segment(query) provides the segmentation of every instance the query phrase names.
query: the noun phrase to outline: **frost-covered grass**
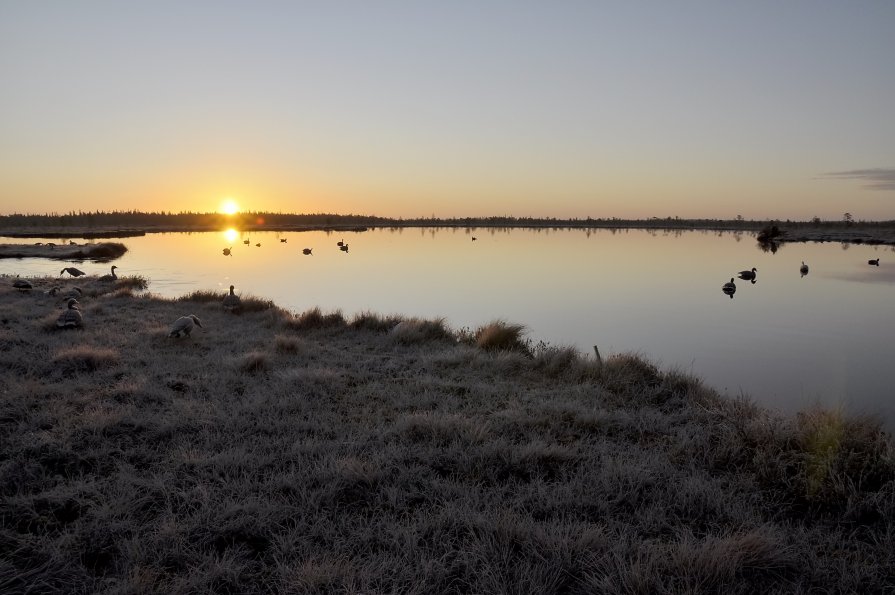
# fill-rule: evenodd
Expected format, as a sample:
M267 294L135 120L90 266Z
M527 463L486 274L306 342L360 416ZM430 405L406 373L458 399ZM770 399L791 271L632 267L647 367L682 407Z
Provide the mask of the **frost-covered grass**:
M504 331L480 329L460 337L441 322L364 313L348 321L338 312L289 313L261 300L238 315L222 310L223 292L168 301L137 292L127 282L101 285L90 277L61 283L83 287L84 329L59 331L51 324L65 304L42 291L61 281L36 278L30 294L0 285L0 592L566 593L673 592L880 592L890 586L895 569L895 465L891 440L876 421L819 409L783 418L746 401L724 399L690 375L658 368L637 355L616 354L599 363L567 347L531 346L520 338L477 346L473 338ZM184 339L166 337L171 321L195 313L204 324Z

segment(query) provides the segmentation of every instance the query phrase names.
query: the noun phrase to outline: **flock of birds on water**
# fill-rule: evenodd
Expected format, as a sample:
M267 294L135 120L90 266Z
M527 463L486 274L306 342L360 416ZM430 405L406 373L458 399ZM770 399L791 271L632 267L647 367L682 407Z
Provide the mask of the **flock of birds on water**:
M736 275L742 280L746 280L751 282L751 284L755 284L757 279L757 268L754 267L750 270L741 271ZM735 278L731 278L730 281L722 285L722 292L726 295L728 295L732 300L737 289L735 282ZM801 261L800 272L801 278L809 273L809 266L803 261ZM874 266L879 266L879 258L868 260L868 264Z
M349 250L348 244L342 240L337 242L340 251L347 253ZM222 252L223 256L232 256L233 252L233 247L223 248ZM313 255L312 248L303 248L301 252L305 255ZM247 246L251 246L251 240L247 238L241 242ZM279 238L280 243L287 243L287 238ZM254 245L260 249L262 243L258 242ZM473 238L474 241L477 238Z

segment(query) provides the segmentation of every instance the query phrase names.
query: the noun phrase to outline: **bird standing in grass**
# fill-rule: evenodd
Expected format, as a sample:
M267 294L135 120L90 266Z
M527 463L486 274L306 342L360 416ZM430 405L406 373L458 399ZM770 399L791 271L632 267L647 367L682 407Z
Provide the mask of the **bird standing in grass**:
M83 318L78 306L78 301L72 298L68 300L67 309L62 312L58 318L56 324L57 328L80 328L83 323Z
M241 305L241 300L239 296L235 295L234 291L234 287L232 284L229 288L229 294L224 297L222 303L225 310L231 311L235 311L239 309Z
M66 267L60 272L60 276L67 272L73 277L78 277L86 275L86 273L74 267Z
M756 278L757 269L754 266L751 271L747 270L739 272L738 275L740 279L754 281Z
M105 282L109 282L117 280L117 274L115 273L116 265L111 265L111 273L106 275L99 277L98 281Z
M16 279L13 283L13 287L23 292L32 290L33 286L29 281L22 279Z
M807 264L803 261L802 262L800 269L801 276L805 276L809 272L809 268Z
M179 318L173 323L167 337L178 338L190 335L195 326L203 327L199 319L196 315L191 314Z
M868 264L870 265L879 266L879 258L875 259L868 260Z

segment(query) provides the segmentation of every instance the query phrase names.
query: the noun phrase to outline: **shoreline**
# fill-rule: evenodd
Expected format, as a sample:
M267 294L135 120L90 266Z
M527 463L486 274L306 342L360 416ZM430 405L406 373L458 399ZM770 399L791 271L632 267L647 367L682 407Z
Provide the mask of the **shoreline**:
M599 222L561 221L536 223L450 222L395 222L360 225L347 224L341 225L299 224L278 225L266 224L243 224L235 227L244 232L363 232L371 230L409 228L479 229L486 228L517 229L577 229L584 230L613 229L676 231L704 231L739 232L757 235L768 225L764 222L693 222L658 220L648 221ZM895 245L895 223L857 223L847 224L838 222L816 225L809 223L776 223L781 233L772 240L777 243L832 242L877 245ZM163 225L138 228L92 227L67 227L49 226L36 229L0 229L0 237L21 238L81 238L85 239L137 237L155 233L196 233L225 231L230 226L212 225Z
M892 437L874 420L819 409L783 416L744 400L724 398L691 375L660 369L640 357L621 353L602 360L561 347L532 347L513 325L487 325L474 332L456 333L441 322L365 313L346 321L339 312L287 312L269 301L243 295L239 314L222 309L223 293L199 292L167 300L145 293L145 280L128 276L109 283L90 276L72 280L35 276L31 292L16 291L12 278L0 278L0 434L5 448L0 462L1 584L7 590L135 591L498 592L598 592L636 583L646 591L699 590L753 592L884 590L895 569L895 462ZM80 287L83 329L56 329L62 300L43 291ZM173 320L195 313L203 324L182 340L167 337Z

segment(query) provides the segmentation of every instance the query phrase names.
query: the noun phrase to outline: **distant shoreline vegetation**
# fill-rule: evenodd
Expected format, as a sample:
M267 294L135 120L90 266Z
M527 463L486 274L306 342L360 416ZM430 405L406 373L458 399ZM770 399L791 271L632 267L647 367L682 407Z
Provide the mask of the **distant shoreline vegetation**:
M219 231L232 228L244 231L308 231L312 230L363 231L370 227L383 228L425 227L464 228L496 227L562 229L662 229L760 232L773 226L780 229L775 241L845 241L895 243L895 221L855 221L850 216L841 220L822 220L816 217L808 221L732 219L689 219L677 217L654 217L645 219L524 217L502 216L451 218L428 217L412 218L394 218L355 214L243 212L234 214L181 212L100 211L80 212L0 215L0 235L11 237L123 237L166 232Z

